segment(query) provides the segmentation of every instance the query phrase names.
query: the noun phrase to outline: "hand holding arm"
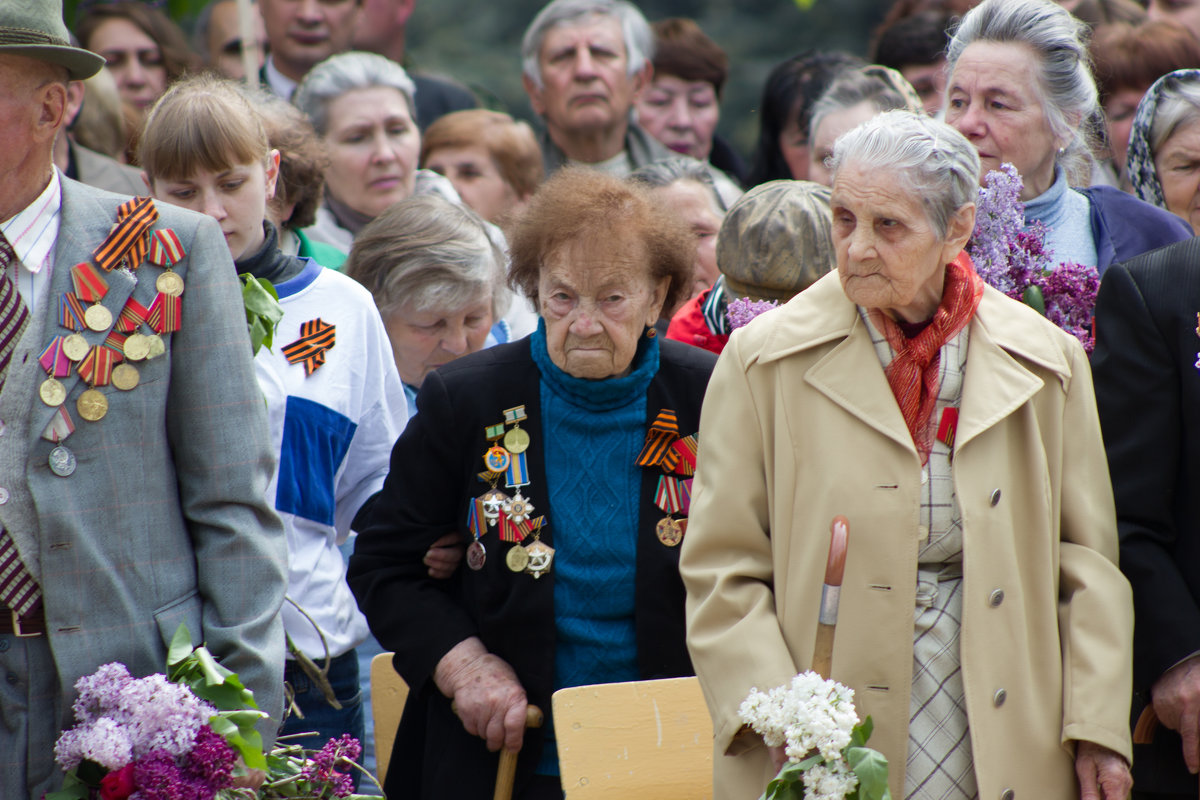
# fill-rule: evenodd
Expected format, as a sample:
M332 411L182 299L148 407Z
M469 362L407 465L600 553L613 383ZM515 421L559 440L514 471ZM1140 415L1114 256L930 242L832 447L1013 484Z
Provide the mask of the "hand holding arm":
M1200 656L1194 656L1171 668L1154 683L1151 690L1154 711L1163 725L1178 732L1182 739L1184 761L1192 775L1200 771Z
M1132 786L1132 778L1128 762L1119 754L1096 743L1080 740L1077 744L1075 763L1076 774L1080 784L1080 800L1127 800Z
M442 536L430 545L423 558L423 563L428 569L428 573L430 577L441 580L450 578L457 569L463 558L465 551L462 538L457 532L451 532Z
M454 701L456 711L468 733L485 738L489 750L496 751L502 746L509 751L518 751L522 744L525 727L527 701L525 692L511 666L501 658L490 653L476 636L461 642L445 654L434 669L434 680L439 690Z

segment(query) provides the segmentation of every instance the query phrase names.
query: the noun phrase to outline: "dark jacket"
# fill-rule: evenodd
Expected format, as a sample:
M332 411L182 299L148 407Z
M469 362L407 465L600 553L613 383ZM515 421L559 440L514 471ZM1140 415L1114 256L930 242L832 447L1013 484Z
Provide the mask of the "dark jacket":
M1150 686L1170 667L1200 650L1200 480L1200 370L1195 366L1200 348L1196 317L1200 309L1200 240L1194 238L1109 268L1102 281L1096 312L1097 342L1092 361L1097 399L1114 492L1121 545L1121 567L1132 584L1135 611L1133 720L1150 701ZM1184 767L1180 736L1160 726L1151 745L1134 745L1134 785L1142 792L1196 793L1196 779Z
M479 636L488 649L512 665L531 702L549 712L555 672L554 569L540 579L510 572L504 555L514 544L500 542L496 528L489 528L481 540L488 553L480 572L462 567L449 582L430 579L421 559L431 543L449 530L467 531L468 503L488 488L476 476L485 468L481 457L489 445L484 428L502 422L504 410L522 404L529 418L520 423L531 439L526 453L530 484L521 489L540 515L550 509L544 465L539 375L528 338L466 356L427 376L417 399L418 410L394 448L390 473L349 563L349 582L379 642L396 654L394 664L411 688L388 769L388 796L408 798L486 798L492 795L498 759L480 738L468 735L431 678L438 661L453 647L470 636ZM653 501L660 470L643 469L639 503L635 618L639 674L646 679L693 675L685 644L683 584L678 574L679 548L660 543L654 528L663 515ZM690 346L662 341L659 370L647 389L647 427L665 407L677 412L680 435L697 432L702 399L716 357ZM540 757L543 732L528 730L518 764L516 797ZM554 546L555 524L550 518L541 540Z
M1113 264L1134 258L1157 248L1192 238L1193 232L1186 222L1174 214L1110 186L1093 186L1079 189L1090 201L1092 230L1098 257L1098 270L1102 276L1106 269Z

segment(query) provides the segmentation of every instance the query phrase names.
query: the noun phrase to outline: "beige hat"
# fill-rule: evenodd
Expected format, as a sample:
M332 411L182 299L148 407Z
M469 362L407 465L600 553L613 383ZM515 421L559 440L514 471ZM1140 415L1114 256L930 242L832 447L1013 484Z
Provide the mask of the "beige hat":
M61 0L0 0L0 54L19 55L66 67L72 80L83 80L97 73L106 63L102 57L90 51L70 45L68 31L63 21Z
M835 252L831 230L830 188L808 181L778 180L762 184L745 193L727 212L719 232L716 249L717 264L724 276L726 290L731 298L739 297L786 302L832 269L835 263Z

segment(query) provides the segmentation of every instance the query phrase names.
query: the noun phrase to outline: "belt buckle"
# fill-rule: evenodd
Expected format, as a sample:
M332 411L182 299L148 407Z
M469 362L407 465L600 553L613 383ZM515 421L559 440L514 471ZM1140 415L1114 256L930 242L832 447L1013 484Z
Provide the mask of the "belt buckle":
M14 634L17 638L34 638L42 634L36 632L27 633L22 630L20 617L15 610L10 609L11 622Z

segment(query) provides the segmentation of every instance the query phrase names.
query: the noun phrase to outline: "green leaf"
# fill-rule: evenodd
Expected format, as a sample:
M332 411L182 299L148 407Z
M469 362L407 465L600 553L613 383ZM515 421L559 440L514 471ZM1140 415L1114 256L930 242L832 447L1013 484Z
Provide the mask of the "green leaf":
M852 729L849 747L864 747L869 739L873 731L873 721L869 714L866 718Z
M257 353L260 347L265 346L270 350L275 330L283 315L283 311L278 301L278 294L269 280L255 278L252 274L247 273L240 276L243 284L242 294L248 328L252 342L252 353Z
M1023 302L1044 316L1046 312L1044 296L1040 288L1035 285L1030 285L1025 288L1022 297Z
M167 660L168 668L174 667L185 661L193 653L193 647L190 635L186 624L180 623L173 636L168 649Z
M849 747L844 751L846 760L859 781L858 793L860 800L890 800L890 793L888 787L888 764L886 758L878 751L864 747Z
M87 800L90 796L90 787L73 772L67 772L61 789L44 795L44 800Z

